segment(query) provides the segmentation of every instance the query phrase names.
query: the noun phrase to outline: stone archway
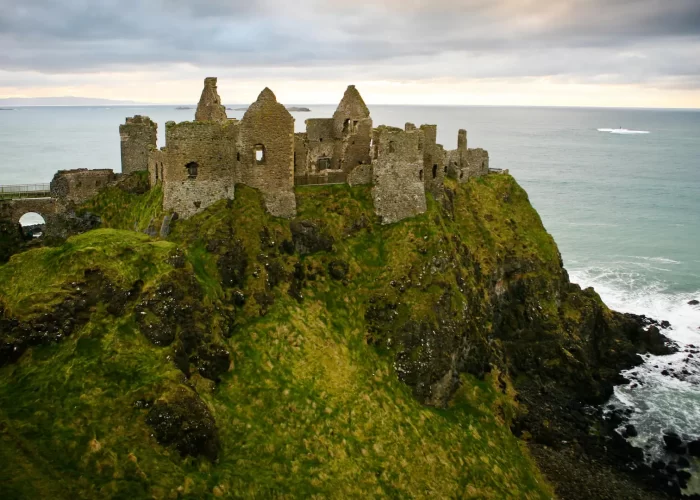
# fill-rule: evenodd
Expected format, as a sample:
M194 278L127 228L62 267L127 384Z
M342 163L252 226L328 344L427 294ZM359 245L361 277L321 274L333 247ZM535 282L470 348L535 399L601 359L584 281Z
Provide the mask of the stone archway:
M19 222L20 225L25 238L38 238L42 237L46 229L46 220L40 213L34 212L28 212L20 217Z
M57 199L52 198L25 198L21 199L0 201L0 218L8 220L15 224L20 224L20 220L25 214L32 213L38 214L43 219L46 226L50 225L55 216L59 211Z

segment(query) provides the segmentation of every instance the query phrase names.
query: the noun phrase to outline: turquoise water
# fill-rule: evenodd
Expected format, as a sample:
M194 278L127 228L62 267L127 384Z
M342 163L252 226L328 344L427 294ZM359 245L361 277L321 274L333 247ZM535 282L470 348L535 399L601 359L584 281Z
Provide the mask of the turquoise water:
M468 129L469 146L489 149L492 167L508 168L528 192L548 231L555 237L572 280L584 286L594 286L609 306L619 310L640 313L670 321L674 328L668 334L683 344L700 344L700 306L688 306L687 301L700 298L700 111L487 107L370 106L374 123L401 126L406 122L438 124L438 140L449 149L455 148L458 128ZM168 120L191 120L195 110L177 110L172 106L153 107L75 108L23 108L13 111L0 111L0 184L49 182L55 170L71 168L119 168L119 124L133 114L147 114L159 123L159 146L163 145L164 124ZM636 372L645 384L637 388L619 387L613 402L636 408L633 420L641 430L637 443L657 451L661 430L671 428L700 438L700 375L692 375L683 381L659 375L668 364L700 373L700 365L683 363L684 356L676 355L664 360L652 359ZM331 116L335 106L311 106L312 113L295 113L297 131L303 131L305 118ZM229 117L242 117L242 112L229 111ZM645 133L620 133L619 128Z

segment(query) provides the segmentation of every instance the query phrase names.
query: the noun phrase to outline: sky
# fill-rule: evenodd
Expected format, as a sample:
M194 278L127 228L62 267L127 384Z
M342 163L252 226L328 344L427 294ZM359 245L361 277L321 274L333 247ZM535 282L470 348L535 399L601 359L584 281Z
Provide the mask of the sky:
M369 104L522 105L700 108L700 0L265 0L0 0L0 97L74 96L132 100L153 103L196 103L205 76L217 76L220 96L226 104L253 102L262 88L269 85L280 101L289 104L337 103L348 84L355 84Z

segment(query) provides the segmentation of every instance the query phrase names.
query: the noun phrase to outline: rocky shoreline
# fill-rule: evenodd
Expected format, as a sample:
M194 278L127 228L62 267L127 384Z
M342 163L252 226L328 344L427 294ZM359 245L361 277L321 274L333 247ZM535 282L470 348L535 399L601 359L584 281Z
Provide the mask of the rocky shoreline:
M547 478L555 487L557 495L563 499L642 499L675 498L700 499L700 495L684 491L691 477L689 457L700 457L700 441L685 442L681 435L669 430L664 434L665 449L668 458L664 461L657 459L650 463L644 449L632 445L627 439L637 435L637 428L628 422L633 410L620 408L606 403L607 397L585 403L581 397L551 384L530 384L519 387L519 399L528 412L514 423L513 433L527 440L531 453ZM660 322L643 316L625 315L632 318L654 338L664 344L665 349L660 348L658 341L646 354L670 354L683 351L659 331L671 327L667 322ZM640 383L634 377L626 378L621 375L614 385ZM620 371L640 365L644 360L641 355L635 360L628 360L628 365ZM684 348L692 359L696 351L695 345ZM670 375L680 379L681 374Z

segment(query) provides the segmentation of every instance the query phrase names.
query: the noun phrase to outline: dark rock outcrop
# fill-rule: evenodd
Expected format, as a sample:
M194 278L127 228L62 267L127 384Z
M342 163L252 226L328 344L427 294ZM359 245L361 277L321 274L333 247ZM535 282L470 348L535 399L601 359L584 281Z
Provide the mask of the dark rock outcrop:
M305 255L323 251L331 252L333 248L333 238L322 231L319 223L309 220L291 221L290 228L295 251L301 255Z
M166 401L157 401L150 410L146 418L146 422L153 430L154 436L159 443L166 446L173 445L179 451L182 456L203 456L212 461L217 460L220 446L218 431L215 420L204 402L195 394L182 389L173 398Z
M24 239L22 234L22 230L20 225L5 219L0 219L0 264L7 262L12 255L20 251L24 244Z

